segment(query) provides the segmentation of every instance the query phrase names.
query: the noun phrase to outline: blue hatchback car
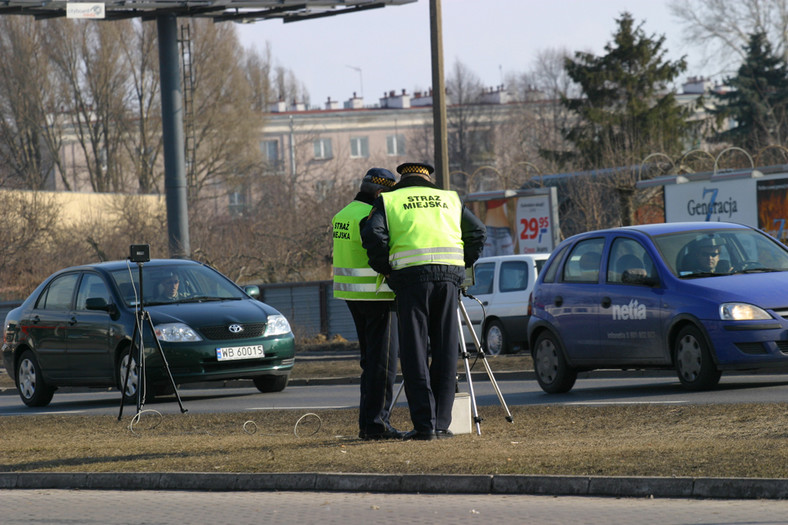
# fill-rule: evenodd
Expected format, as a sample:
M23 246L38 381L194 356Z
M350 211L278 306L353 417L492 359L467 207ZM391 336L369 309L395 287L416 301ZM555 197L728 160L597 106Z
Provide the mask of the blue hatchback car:
M682 386L693 391L712 388L718 383L723 370L788 370L788 248L758 229L731 223L692 222L642 225L589 232L570 237L558 245L542 271L531 295L528 334L537 379L544 392L565 393L574 386L579 371L606 368L654 368L675 369Z

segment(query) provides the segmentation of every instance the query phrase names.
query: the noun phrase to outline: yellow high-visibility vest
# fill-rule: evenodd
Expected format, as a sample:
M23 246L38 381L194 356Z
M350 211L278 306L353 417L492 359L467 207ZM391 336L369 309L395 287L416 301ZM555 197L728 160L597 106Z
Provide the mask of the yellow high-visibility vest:
M378 286L378 274L368 266L368 255L361 242L359 226L361 219L368 216L372 205L359 201L353 201L335 215L332 221L333 229L333 293L335 298L347 300L390 301L394 299L394 293L384 282Z
M382 194L390 239L389 244L389 261L393 270L399 270L406 267L430 264L450 265L464 267L464 255L461 227L462 204L457 192L418 186L400 189Z

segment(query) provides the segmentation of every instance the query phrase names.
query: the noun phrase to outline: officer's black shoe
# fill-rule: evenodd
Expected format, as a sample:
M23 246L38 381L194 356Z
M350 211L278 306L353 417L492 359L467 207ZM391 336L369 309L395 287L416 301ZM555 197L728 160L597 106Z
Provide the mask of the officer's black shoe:
M407 441L408 440L423 440L425 441L438 439L434 431L424 431L412 430L406 433L405 433L402 439Z
M436 435L436 439L444 439L453 438L454 436L453 432L449 430L437 430L435 431Z
M390 428L382 432L372 433L360 433L359 436L362 440L387 440L392 439L399 440L404 438L405 432L399 431L391 426Z

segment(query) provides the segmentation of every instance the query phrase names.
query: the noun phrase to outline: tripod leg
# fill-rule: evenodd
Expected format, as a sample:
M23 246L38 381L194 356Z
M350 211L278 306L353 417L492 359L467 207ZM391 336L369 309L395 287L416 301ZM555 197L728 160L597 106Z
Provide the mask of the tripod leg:
M389 412L390 414L393 410L404 387L404 379L400 384L395 394L389 407Z
M473 419L476 427L477 435L481 435L481 430L480 425L481 419L479 416L473 385L469 363L469 354L465 346L465 340L463 332L459 308L456 316L458 316L458 320L460 347L461 356L463 360L466 377L468 385L470 398L472 407ZM472 327L471 330L473 332Z
M458 315L462 314L461 320L464 319L472 336L477 352L481 358L487 374L502 406L507 414L506 420L510 422L514 422L510 411L503 397L503 395L486 358L486 354L482 348L477 335L472 325L468 314L461 300L459 302Z
M132 342L132 346L129 350L128 359L126 370L121 387L121 397L118 421L122 419L125 397L125 393L128 386L128 383L131 372L133 357L133 343L137 340L139 323L139 319L136 320L131 340ZM139 377L139 371L138 369L137 394L139 394L140 386ZM137 363L133 363L136 368L139 364L139 357ZM139 404L138 406L138 412L139 410Z
M145 312L145 318L153 336L156 347L161 358L177 399L181 412L184 413L188 411L183 406L178 390L165 355L158 339L155 334L155 330L152 321L148 312Z

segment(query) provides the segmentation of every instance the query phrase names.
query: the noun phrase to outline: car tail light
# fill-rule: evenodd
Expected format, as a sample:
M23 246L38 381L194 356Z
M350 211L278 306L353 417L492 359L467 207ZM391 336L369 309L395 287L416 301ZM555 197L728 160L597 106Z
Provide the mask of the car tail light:
M527 310L526 312L528 316L532 316L532 308L533 294L532 291L529 295L527 306Z

